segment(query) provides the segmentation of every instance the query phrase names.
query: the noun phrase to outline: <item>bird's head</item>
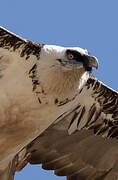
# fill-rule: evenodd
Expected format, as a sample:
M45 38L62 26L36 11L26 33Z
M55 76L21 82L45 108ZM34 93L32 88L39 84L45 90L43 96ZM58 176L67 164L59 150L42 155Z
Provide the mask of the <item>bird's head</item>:
M44 45L44 46L42 50L42 54L43 54L46 61L48 61L50 65L59 66L64 70L80 69L82 68L86 71L92 72L91 71L93 67L97 69L98 67L98 62L96 57L95 56L91 56L86 49L84 49L77 47L69 47L67 48L58 46L50 45ZM47 59L46 57L47 55Z
M59 46L49 45L44 45L41 50L39 63L38 76L40 80L40 86L42 83L43 89L48 89L45 91L51 94L56 94L57 97L61 97L65 98L71 96L73 97L73 95L84 86L88 79L90 74L93 67L98 68L98 62L96 57L92 56L88 53L88 51L78 47L76 48L67 47L69 48Z

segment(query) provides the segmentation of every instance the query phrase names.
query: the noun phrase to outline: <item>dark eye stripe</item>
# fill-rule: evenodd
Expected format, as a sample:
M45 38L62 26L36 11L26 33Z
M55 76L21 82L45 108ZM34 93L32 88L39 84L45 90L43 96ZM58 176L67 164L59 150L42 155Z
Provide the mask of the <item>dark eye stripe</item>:
M68 54L72 54L74 58L73 59L83 62L83 57L78 51L72 50L67 50L66 52L67 56Z
M70 49L66 51L66 54L70 54L70 53L75 57L73 59L78 62L82 62L83 63L86 70L91 71L92 68L88 66L89 62L89 60L87 56L88 55L81 55L78 51L74 50L70 50Z

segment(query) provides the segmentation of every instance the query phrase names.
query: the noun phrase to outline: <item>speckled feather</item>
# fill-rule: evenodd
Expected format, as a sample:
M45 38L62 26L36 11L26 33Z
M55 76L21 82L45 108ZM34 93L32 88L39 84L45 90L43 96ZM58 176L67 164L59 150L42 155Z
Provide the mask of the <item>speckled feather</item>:
M12 180L15 172L20 170L29 163L34 164L42 164L43 169L47 170L52 169L57 176L66 176L68 180L95 180L99 179L104 180L111 180L118 179L117 159L118 155L117 151L118 147L117 139L118 137L118 93L105 85L91 75L91 72L86 71L84 66L80 69L75 66L67 71L65 63L63 68L57 59L64 59L67 48L58 46L38 44L21 38L8 31L1 27L0 28L0 82L1 86L0 91L0 100L3 104L0 104L0 113L1 117L0 124L0 137L1 141L0 158L0 180ZM92 59L96 60L95 57L89 55L86 49L74 48L69 47L69 49L74 51L79 52L79 56L86 56L88 60ZM72 67L72 62L70 67Z

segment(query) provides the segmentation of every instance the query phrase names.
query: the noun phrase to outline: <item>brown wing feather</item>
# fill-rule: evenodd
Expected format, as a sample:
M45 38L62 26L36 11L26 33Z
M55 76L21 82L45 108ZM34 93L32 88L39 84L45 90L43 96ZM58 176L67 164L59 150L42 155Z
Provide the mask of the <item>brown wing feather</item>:
M14 51L18 51L20 56L23 57L25 56L26 60L27 59L31 56L29 55L34 55L38 58L39 58L41 47L44 45L42 44L34 43L34 42L27 40L23 39L20 37L12 33L0 26L0 48L6 49L14 52Z
M78 106L59 121L56 122L52 125L41 135L37 138L30 144L26 148L26 152L25 156L30 153L30 158L26 161L32 164L38 164L42 163L42 168L48 170L54 170L55 174L59 176L67 176L67 180L79 180L84 179L89 180L93 179L94 180L100 179L106 180L107 179L113 180L118 178L118 169L117 165L118 159L118 148L117 137L117 131L116 114L118 106L117 103L118 93L109 88L93 77L91 77L88 81L86 85L81 92L79 96L78 102Z
M113 90L109 88L99 81L93 77L91 77L88 81L86 88L85 86L85 91L86 104L85 104L81 102L81 105L85 107L85 112L83 116L78 123L78 129L82 129L84 128L93 130L95 134L101 135L103 137L109 138L113 138L117 139L118 133L118 127L117 129L118 121L118 93ZM84 88L82 93L80 96L82 97L80 98L81 100L83 96L84 98ZM87 90L89 92L87 97L86 93L87 92ZM83 118L85 119L83 124ZM93 102L92 104L90 103Z
M8 163L8 165L4 170L0 170L0 180L13 180L14 179L14 175L15 173L18 160L18 156L15 156L12 161Z
M34 42L23 39L8 31L2 27L0 27L0 79L3 77L7 70L8 67L8 70L11 66L9 65L12 64L13 61L23 60L28 64L29 64L26 70L27 71L33 76L31 76L33 83L35 83L36 79L34 74L35 72L35 66L37 65L34 65L39 58L40 56L41 47L43 46L42 44L34 43ZM14 163L14 159L12 162L7 161L6 160L3 167L2 165L4 164L0 162L0 180L12 180L13 178L16 166L16 163ZM32 55L36 57L32 59ZM5 169L3 168L4 166L5 168ZM9 76L8 79L9 81ZM9 150L10 152L10 147ZM33 70L32 68L33 67Z

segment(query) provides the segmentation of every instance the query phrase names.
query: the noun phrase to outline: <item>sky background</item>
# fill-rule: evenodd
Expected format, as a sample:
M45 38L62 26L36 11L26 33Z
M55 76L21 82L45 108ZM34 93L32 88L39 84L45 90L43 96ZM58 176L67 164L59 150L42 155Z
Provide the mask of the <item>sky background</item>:
M52 44L64 46L79 46L88 49L89 52L97 57L99 61L99 68L97 72L93 72L100 80L114 89L118 91L118 0L55 0L0 0L0 25L17 34L27 39L39 42L39 43ZM42 170L40 166L28 166L20 173L16 173L15 180L54 180L63 180L66 179L54 176L52 172Z

